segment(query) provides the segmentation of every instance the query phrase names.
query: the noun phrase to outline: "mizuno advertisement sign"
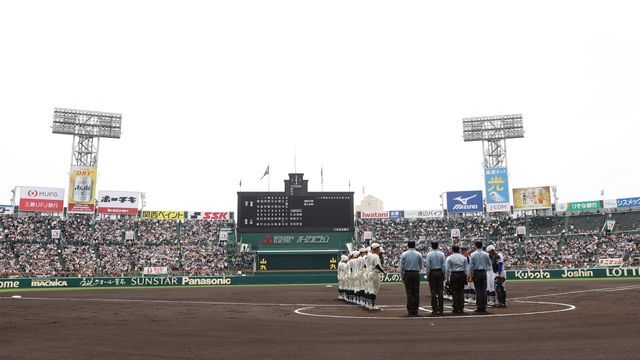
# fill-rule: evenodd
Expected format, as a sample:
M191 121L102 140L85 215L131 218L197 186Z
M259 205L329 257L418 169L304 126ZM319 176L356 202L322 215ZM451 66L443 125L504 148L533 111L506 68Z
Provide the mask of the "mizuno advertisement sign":
M476 191L461 191L447 192L447 211L450 213L483 212L483 199L481 189Z

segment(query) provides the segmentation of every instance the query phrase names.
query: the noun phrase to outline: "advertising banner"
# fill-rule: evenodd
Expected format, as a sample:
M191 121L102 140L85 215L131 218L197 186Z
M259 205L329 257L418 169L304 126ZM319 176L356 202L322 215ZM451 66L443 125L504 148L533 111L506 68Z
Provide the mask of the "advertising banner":
M188 219L199 220L222 221L231 221L230 212L219 212L209 211L193 212L189 211L187 215Z
M486 196L487 212L510 212L510 199L507 168L503 167L498 168L485 168L485 184Z
M617 199L617 207L623 208L626 207L640 207L640 197L636 197L632 198L629 198Z
M243 285L286 284L333 284L337 281L335 271L319 273L307 274L302 273L290 274L268 274L257 276L180 276L96 277L22 278L0 278L0 289L6 290L32 288L42 289L63 288L85 288L118 287L128 288L169 286L174 287L195 287ZM560 280L585 279L612 279L636 278L640 277L640 267L602 267L600 268L562 269L540 270L507 270L507 279L521 281ZM380 276L381 282L386 283L403 281L399 273L388 273ZM422 282L425 282L424 276L420 276Z
M276 249L281 250L332 250L345 248L347 243L352 242L352 234L343 232L330 232L308 233L244 233L240 235L239 242L250 245L253 250L272 250Z
M397 210L395 211L389 211L389 218L392 219L398 219L402 218L402 211Z
M97 168L88 166L72 166L71 169L68 199L68 212L73 213L93 213L95 206L96 185L97 175Z
M142 210L141 219L160 220L185 220L185 211L145 211L147 210L143 211Z
M623 264L623 258L608 258L606 259L600 259L598 260L599 266L622 266Z
M389 217L389 212L387 211L382 211L368 212L362 211L361 214L361 218L364 219L388 219Z
M7 215L14 214L14 207L11 205L0 205L0 215Z
M404 210L404 218L411 219L436 219L444 217L444 211L440 209L434 210Z
M483 212L483 202L482 193L481 189L476 191L463 191L447 192L447 211L450 213L479 212Z
M544 186L542 187L516 188L512 190L513 194L514 208L518 210L547 209L551 208L551 192L549 186Z
M39 212L63 212L64 208L64 189L60 188L33 187L27 186L25 187L20 187L20 211Z
M143 270L143 275L164 275L168 274L168 267L144 267Z
M614 199L608 199L603 201L603 207L609 209L618 207L618 200ZM640 198L637 198L639 202L639 206L640 204Z
M138 192L112 191L108 191L99 191L97 201L99 215L100 214L132 215L137 215L140 193Z
M572 202L568 203L568 206L567 211L577 211L596 210L601 209L601 203L598 199L597 201L574 202Z

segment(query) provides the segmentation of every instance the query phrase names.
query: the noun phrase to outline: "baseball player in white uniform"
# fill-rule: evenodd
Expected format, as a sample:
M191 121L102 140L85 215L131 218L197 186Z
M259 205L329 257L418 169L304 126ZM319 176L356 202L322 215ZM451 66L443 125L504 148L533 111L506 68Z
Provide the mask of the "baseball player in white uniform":
M352 303L355 302L355 291L356 287L355 280L355 270L356 254L360 254L354 251L349 255L349 259L347 263L346 274L347 283L348 291L347 301Z
M338 288L338 299L344 300L345 296L346 286L346 270L348 258L346 255L342 255L340 263L339 262L337 270Z
M371 246L371 252L367 258L368 260L368 268L369 270L367 274L369 281L370 288L369 289L369 294L367 308L370 310L379 310L379 308L375 305L381 282L380 277L381 273L383 276L386 272L383 270L381 261L379 255L382 249L379 244L373 243Z
M365 302L365 284L364 280L365 264L365 257L367 252L366 248L361 248L359 252L359 256L357 260L356 271L356 275L358 287L357 296L357 304L363 306Z

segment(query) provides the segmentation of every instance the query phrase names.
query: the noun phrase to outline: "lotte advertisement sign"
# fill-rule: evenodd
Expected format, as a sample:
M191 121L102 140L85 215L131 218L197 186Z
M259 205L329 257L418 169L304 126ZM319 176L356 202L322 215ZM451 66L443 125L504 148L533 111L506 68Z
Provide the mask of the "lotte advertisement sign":
M73 213L88 213L90 214L94 212L95 202L97 171L97 167L81 166L72 166L71 169L68 199L68 212Z
M64 189L60 188L34 187L27 186L25 187L20 187L20 199L19 203L20 211L27 212L63 212L64 206Z

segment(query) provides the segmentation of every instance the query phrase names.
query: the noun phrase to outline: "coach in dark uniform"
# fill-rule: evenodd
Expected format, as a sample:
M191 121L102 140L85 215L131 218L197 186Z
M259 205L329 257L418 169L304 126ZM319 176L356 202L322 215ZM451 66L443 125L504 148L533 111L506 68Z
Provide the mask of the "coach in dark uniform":
M445 267L445 256L442 252L438 250L438 242L432 242L431 244L432 250L427 254L426 261L426 269L427 279L429 284L431 296L432 314L435 316L443 315L443 286Z
M469 273L468 268L468 263L466 258L460 254L460 247L457 245L453 245L452 248L453 254L446 258L446 276L452 293L453 303L453 314L462 314L464 310L464 288L466 284Z
M423 262L422 255L415 250L415 241L408 241L408 250L401 255L400 264L400 274L405 287L407 298L407 306L408 316L418 316L420 279L419 272L423 266Z
M469 281L473 281L476 293L476 307L477 305L476 313L485 314L487 305L487 271L492 268L490 257L482 248L483 247L482 242L475 242L476 250L470 255L469 268L470 273L469 276Z

